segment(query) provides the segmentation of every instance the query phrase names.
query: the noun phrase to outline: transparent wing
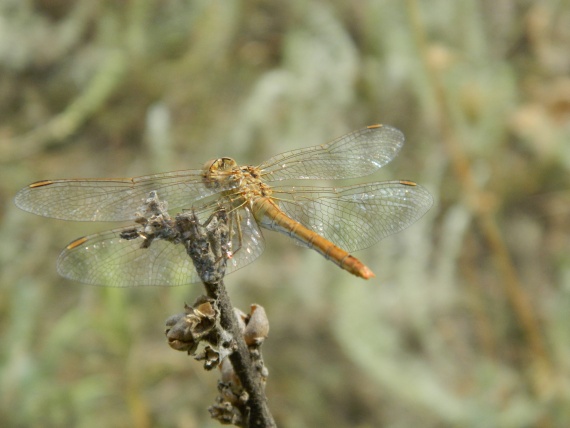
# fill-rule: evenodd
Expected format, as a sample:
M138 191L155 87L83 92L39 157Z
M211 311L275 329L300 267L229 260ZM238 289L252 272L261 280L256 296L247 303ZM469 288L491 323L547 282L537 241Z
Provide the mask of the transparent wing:
M265 246L264 238L258 225L249 209L239 209L231 212L230 219L230 225L232 232L231 254L227 264L227 273L233 272L250 263L259 257L264 250Z
M397 155L405 140L404 135L398 129L384 125L374 125L369 127L352 132L326 144L292 151L280 154L271 158L259 166L263 180L267 182L294 179L338 179L359 177L368 175L390 162Z
M57 267L59 273L66 278L89 284L97 285L121 287L144 285L158 285L167 286L200 282L192 261L186 253L184 246L180 244L176 245L164 240L154 240L148 248L142 248L143 238L138 238L126 240L121 238L121 233L132 229L132 227L125 227L81 238L85 241L79 245L70 244L59 256Z
M58 272L64 277L81 282L96 285L123 287L145 285L172 286L201 282L191 260L182 244L174 244L166 240L155 239L147 248L143 247L144 238L123 239L120 234L134 230L131 226L88 236L75 241L62 252L58 260ZM226 272L230 273L250 263L261 254L264 248L264 241L260 231L249 210L242 210L232 212L230 224L232 228L232 252L228 261Z
M432 197L426 189L412 182L404 181L391 181L332 188L304 187L276 187L273 194L280 208L290 217L347 251L355 251L369 247L385 237L400 231L411 225L427 212L433 203Z
M85 221L121 221L134 219L137 211L152 190L156 191L161 200L167 200L170 209L192 206L195 201L233 187L228 184L225 188L222 183L215 188L209 188L204 185L202 170L186 170L131 178L70 180L47 180L34 183L19 191L14 200L19 208L38 215L66 220Z

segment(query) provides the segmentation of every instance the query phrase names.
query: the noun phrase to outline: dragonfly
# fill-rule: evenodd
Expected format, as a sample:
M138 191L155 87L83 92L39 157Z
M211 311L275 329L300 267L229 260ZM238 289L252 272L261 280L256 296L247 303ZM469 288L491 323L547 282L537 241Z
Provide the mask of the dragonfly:
M394 159L404 144L404 134L394 127L378 124L354 131L325 144L290 151L274 156L257 166L240 166L232 158L224 157L207 162L202 169L176 171L130 178L76 179L43 180L30 184L15 195L15 203L21 209L42 216L71 221L138 221L141 206L152 194L167 202L169 212L191 209L204 219L223 208L229 219L230 231L227 274L241 268L260 256L265 246L261 228L279 232L292 238L295 243L314 250L346 271L364 279L374 278L374 272L350 253L371 246L386 236L402 231L423 216L433 204L433 198L427 190L413 181L405 180L375 182L336 187L324 187L288 185L291 181L351 179L368 176ZM145 233L131 225L79 238L70 243L58 257L57 270L63 277L89 284L111 286L128 286L147 285L170 286L200 282L199 277L183 245L176 245L159 237L149 242Z

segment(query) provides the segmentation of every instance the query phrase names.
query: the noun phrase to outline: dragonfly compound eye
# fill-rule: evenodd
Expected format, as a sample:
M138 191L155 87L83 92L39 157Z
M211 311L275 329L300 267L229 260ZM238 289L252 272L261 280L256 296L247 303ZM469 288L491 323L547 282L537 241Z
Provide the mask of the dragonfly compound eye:
M232 169L238 165L232 158L223 157L223 158L214 159L209 161L204 164L203 169L206 175L214 174L219 171L227 171Z
M215 188L219 186L220 182L227 180L228 176L228 172L230 172L237 167L237 163L232 158L224 157L209 161L204 165L203 170L203 176L205 185L210 188Z

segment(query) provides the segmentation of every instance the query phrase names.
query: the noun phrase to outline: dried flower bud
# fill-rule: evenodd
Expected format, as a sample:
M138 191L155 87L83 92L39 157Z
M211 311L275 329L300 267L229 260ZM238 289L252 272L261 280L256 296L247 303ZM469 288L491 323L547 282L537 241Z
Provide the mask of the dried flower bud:
M193 354L196 350L200 340L207 339L207 335L214 329L218 313L212 304L210 299L204 297L197 300L197 309L191 306L185 305L185 313L172 316L166 322L167 328L165 332L170 346L174 349L188 352L189 354Z
M263 307L254 303L251 307L251 313L244 332L244 340L248 346L257 346L261 345L268 335L269 331L269 322L265 311Z
M205 349L194 357L198 361L204 361L204 368L207 370L211 370L219 365L219 353L209 345L204 348Z
M210 317L214 317L215 313L215 311L213 307L210 302L206 302L201 304L195 308L195 310L205 316Z

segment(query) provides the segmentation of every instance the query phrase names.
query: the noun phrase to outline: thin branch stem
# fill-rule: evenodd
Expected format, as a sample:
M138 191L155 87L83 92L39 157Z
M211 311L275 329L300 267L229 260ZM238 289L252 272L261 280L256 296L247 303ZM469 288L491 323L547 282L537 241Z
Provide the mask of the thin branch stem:
M223 282L229 249L230 235L225 211L221 210L214 215L205 225L201 225L194 214L190 217L183 215L177 217L177 224L183 238L183 242L205 286L208 297L214 300L220 315L220 326L229 336L231 344L218 344L222 346L231 347L233 351L229 355L234 371L247 395L245 420L245 427L277 427L268 406L260 374L253 363L248 346L245 341L236 315Z

